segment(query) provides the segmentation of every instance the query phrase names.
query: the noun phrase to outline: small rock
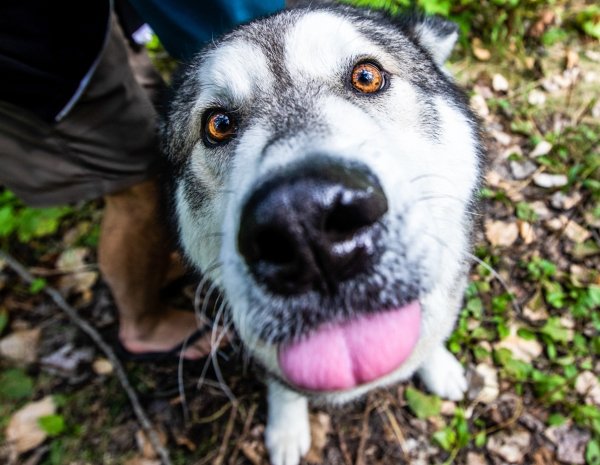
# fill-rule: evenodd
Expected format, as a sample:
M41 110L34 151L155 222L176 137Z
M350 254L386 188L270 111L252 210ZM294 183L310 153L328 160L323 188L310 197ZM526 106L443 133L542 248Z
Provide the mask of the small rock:
M490 111L488 106L483 96L479 94L474 94L470 99L470 104L474 111L482 118L484 118L490 115Z
M528 98L528 102L530 105L537 106L541 106L545 104L546 100L546 94L540 90L534 89L529 94Z
M473 53L476 58L481 61L486 61L490 60L491 56L491 52L483 46L483 42L478 38L474 38L471 45Z
M552 195L551 200L551 204L554 208L564 210L569 210L575 206L581 201L582 197L579 192L575 192L570 195L566 195L558 190Z
M90 362L93 358L93 350L90 348L77 348L72 344L67 344L56 351L42 358L41 363L45 366L63 373L64 374L69 374L75 372L81 364Z
M552 150L553 146L552 144L544 140L542 140L535 146L532 152L529 153L530 157L535 158L546 155Z
M518 180L522 180L527 178L534 174L537 169L537 165L529 160L524 160L522 161L510 161L510 166L513 177Z
M551 218L545 221L545 223L546 227L552 231L559 231L563 230L566 226L568 224L569 220L565 215L560 215L559 217Z
M524 460L525 455L530 449L531 434L526 430L520 429L511 433L503 431L493 435L488 439L487 448L490 452L498 456L504 460L512 464L522 464Z
M489 130L491 136L502 146L506 146L510 145L512 141L512 137L507 133L506 132L494 129Z
M93 362L92 367L96 374L104 376L112 374L114 370L113 366L109 360L103 358L99 358Z
M542 201L535 201L530 203L530 206L533 210L537 216L539 218L543 220L550 218L553 214L547 207L545 203Z
M533 178L534 183L538 186L545 188L553 188L562 187L568 184L568 180L567 175L542 173L537 173Z
M507 92L509 89L509 84L506 78L502 75L498 73L493 76L492 81L492 88L497 92Z

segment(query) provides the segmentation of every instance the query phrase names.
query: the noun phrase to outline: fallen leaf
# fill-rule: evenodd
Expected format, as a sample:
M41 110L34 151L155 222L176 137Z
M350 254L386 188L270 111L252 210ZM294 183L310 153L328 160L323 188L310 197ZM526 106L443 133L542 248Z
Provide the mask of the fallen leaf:
M331 430L331 421L330 416L322 412L310 416L311 434L311 447L305 458L308 463L320 465L320 464L324 463L324 450L327 443L327 437Z
M579 65L579 56L577 52L571 49L568 49L566 53L565 61L565 65L566 69L572 69Z
M30 364L35 362L37 359L37 353L41 331L42 330L36 328L36 329L17 331L0 340L0 355L20 363Z
M600 382L595 374L590 371L584 371L577 376L575 386L576 391L585 398L585 403L592 405L600 406Z
M586 463L585 458L585 449L587 444L590 439L590 432L574 427L570 423L566 423L560 426L548 428L545 432L546 437L552 441L556 447L556 456L559 461L575 465L583 465Z
M533 226L529 222L518 220L517 222L519 230L519 234L521 238L526 245L532 244L536 239L536 235Z
M519 429L518 430L511 432L502 431L493 435L488 439L487 446L488 451L498 456L504 460L512 464L519 464L523 463L525 455L530 449L531 434L527 430Z
M505 348L510 350L513 356L513 358L528 363L540 356L543 351L543 348L540 342L535 339L528 340L523 338L518 335L519 325L511 324L509 328L509 335L498 343L494 344L494 349L499 350L497 349Z
M558 174L539 173L533 176L533 180L536 185L540 187L547 188L551 188L562 187L568 184L568 179L566 175Z
M564 234L571 240L576 243L582 243L591 237L591 232L581 226L574 221L570 220L566 225L564 229Z
M528 178L537 171L537 165L530 160L516 161L512 160L510 163L511 172L514 178L518 180L522 180Z
M5 432L7 442L13 453L19 455L35 448L43 443L47 439L47 434L39 425L39 419L56 413L56 405L52 396L48 396L39 401L29 403L14 413L9 422Z
M494 367L484 363L480 363L475 369L478 374L483 378L483 387L478 394L476 400L484 404L488 404L494 401L498 398L499 392L498 374L496 369Z
M528 32L528 36L535 38L540 38L547 28L554 21L555 15L552 10L546 10L541 12L541 13L537 20L533 23Z
M498 73L493 75L492 82L492 88L497 92L507 92L509 89L509 84L506 78L501 74Z
M487 465L487 462L485 458L482 454L480 454L472 452L468 452L466 461L466 465Z
M93 350L89 348L77 348L72 344L67 344L56 351L42 358L41 363L46 366L60 371L67 374L71 373L76 371L82 363L90 362L93 358Z
M498 246L507 247L512 245L517 240L519 233L518 228L516 223L510 222L487 220L485 223L485 235L488 241L494 246Z
M483 42L478 38L473 38L471 45L473 54L478 60L483 61L488 61L491 57L491 53L488 49L483 46Z
M568 210L572 208L578 204L582 200L582 196L579 192L575 192L570 195L567 195L562 192L558 191L552 195L551 200L551 204L554 208L564 210Z
M523 312L524 316L533 322L538 322L547 320L549 317L549 315L546 308L544 299L540 290L538 290L530 300L524 305Z
M83 247L77 247L68 249L61 253L56 262L57 269L63 272L69 272L80 271L83 269L87 268L86 259L90 253L90 249Z

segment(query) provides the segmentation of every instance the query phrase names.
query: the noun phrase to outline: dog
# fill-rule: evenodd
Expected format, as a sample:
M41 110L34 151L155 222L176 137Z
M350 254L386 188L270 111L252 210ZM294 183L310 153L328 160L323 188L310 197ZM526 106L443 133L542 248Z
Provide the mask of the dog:
M209 45L181 72L161 126L164 150L173 167L173 201L181 244L189 260L224 293L234 325L247 351L268 373L268 421L264 437L273 465L297 465L310 446L308 402L342 403L357 398L368 391L407 379L417 373L430 391L448 399L461 399L467 387L464 368L444 346L458 315L468 275L475 194L480 183L484 154L479 125L464 95L443 66L458 39L457 26L440 18L414 15L394 19L383 13L338 4L290 9L245 25Z

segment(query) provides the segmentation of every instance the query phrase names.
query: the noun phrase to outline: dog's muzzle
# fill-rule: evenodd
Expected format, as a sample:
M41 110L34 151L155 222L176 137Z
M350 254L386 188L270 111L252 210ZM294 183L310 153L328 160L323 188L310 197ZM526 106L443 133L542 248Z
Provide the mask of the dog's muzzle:
M334 161L312 160L290 168L273 176L252 194L242 211L238 241L238 248L254 278L272 293L282 295L295 295L313 291L334 294L340 282L368 272L379 256L380 252L377 240L382 228L381 220L388 209L387 199L377 179L365 166L349 165Z

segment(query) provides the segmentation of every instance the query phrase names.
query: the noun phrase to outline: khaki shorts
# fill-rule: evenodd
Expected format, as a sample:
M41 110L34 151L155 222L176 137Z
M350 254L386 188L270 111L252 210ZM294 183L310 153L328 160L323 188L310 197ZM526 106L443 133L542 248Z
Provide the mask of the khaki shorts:
M115 21L113 19L107 44L88 86L73 108L64 119L55 124L46 123L26 110L0 101L0 183L10 189L25 202L34 206L48 206L92 199L127 188L151 177L160 159L157 134L156 113L151 100L151 94L141 86L154 90L163 83L145 52L132 52Z

